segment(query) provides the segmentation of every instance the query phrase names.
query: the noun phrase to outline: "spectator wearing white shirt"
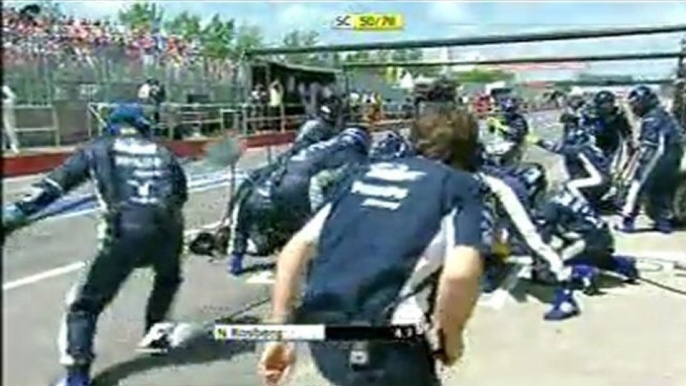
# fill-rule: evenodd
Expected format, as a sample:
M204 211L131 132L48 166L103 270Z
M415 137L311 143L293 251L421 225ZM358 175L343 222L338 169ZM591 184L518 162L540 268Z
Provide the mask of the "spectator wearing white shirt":
M147 82L142 85L141 86L138 91L138 99L142 101L147 101L150 96L150 92L151 88L150 84Z
M16 99L16 96L10 87L4 84L2 88L3 96L3 124L4 132L8 138L9 142L10 148L14 153L19 153L20 144L16 130L16 119L14 107Z
M284 90L281 82L277 79L272 82L269 87L269 117L279 117L279 127L281 130L285 130L285 124L284 117L285 113L283 103Z

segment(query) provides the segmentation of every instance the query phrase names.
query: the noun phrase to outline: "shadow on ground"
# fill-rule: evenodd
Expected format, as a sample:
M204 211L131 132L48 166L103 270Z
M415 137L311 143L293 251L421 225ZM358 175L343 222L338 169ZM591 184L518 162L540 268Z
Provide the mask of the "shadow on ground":
M275 270L276 266L276 263L272 262L268 263L256 263L246 267L240 272L240 275L244 275L250 273L255 273L265 271L271 271Z
M549 305L553 305L555 288L550 285L545 285L533 282L529 280L523 280L521 284L516 287L512 292L512 296L517 302L522 303L527 302L527 295L532 297L542 303ZM592 298L599 298L607 294L604 290L620 287L638 285L636 284L627 284L624 280L611 276L602 275L597 282L597 288L599 292L589 296ZM577 291L577 296L581 295L581 291Z
M257 345L253 342L222 342L214 340L208 328L188 339L182 347L175 349L165 356L155 356L143 355L115 365L102 371L93 379L92 386L117 386L122 381L134 375L151 370L173 366L175 367L189 365L231 360L234 356L244 353L255 352ZM253 316L246 316L238 318L225 318L217 320L216 323L239 324L252 324L259 323L260 319Z

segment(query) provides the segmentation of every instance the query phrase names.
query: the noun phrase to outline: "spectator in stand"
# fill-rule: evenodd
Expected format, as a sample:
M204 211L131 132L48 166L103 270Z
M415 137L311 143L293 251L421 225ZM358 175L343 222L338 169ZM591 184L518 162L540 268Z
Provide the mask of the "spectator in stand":
M20 144L18 138L16 131L16 119L14 107L16 99L16 96L10 87L4 84L2 88L3 96L3 126L5 135L7 136L10 149L15 153L19 153Z
M166 90L164 86L156 79L153 78L148 81L151 85L150 95L150 99L154 107L154 111L153 116L155 125L160 125L160 116L161 106L166 100Z
M278 119L274 119L273 121L279 122L278 126L279 130L284 129L283 114L283 100L284 92L283 87L280 81L277 79L270 84L269 91L269 112L268 116L271 118L280 118ZM268 126L272 126L271 124Z
M252 132L256 130L263 130L264 122L260 118L264 117L265 113L266 100L268 97L263 84L257 84L251 93L250 97L250 101L249 112L248 116L257 122L249 125L249 130Z
M50 60L56 64L55 69L69 68L75 64L93 66L98 65L100 60L107 58L111 60L119 52L128 56L128 63L135 65L161 63L168 64L178 70L185 65L192 64L191 56L197 52L198 41L184 41L177 37L168 37L157 27L142 31L131 31L119 25L84 18L80 19L58 14L51 14L37 6L33 5L22 8L3 7L2 17L3 35L3 67L5 74L11 73L14 69L37 63L41 60ZM228 71L230 66L208 63L213 70Z

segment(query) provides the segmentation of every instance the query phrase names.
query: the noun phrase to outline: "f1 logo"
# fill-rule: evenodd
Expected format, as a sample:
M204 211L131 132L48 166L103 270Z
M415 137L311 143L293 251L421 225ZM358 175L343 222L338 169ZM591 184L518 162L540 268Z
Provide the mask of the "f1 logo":
M333 28L336 29L353 29L352 18L350 15L340 15L342 16L337 16L334 21Z

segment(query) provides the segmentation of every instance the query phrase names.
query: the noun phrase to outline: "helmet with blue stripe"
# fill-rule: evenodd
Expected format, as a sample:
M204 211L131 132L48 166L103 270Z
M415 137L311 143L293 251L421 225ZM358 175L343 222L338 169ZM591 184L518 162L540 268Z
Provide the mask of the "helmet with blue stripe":
M367 129L363 127L350 127L342 131L338 136L340 141L351 143L353 145L357 146L366 153L368 152L371 144L371 137Z
M337 96L333 95L324 100L320 106L318 112L318 116L325 121L330 124L334 124L338 119L338 118L341 113L341 101Z
M595 94L593 101L593 106L599 116L606 117L610 116L616 112L617 108L616 103L616 99L615 95L610 91L606 90L602 90Z
M144 114L143 109L138 103L130 103L128 104L120 104L116 105L108 117L107 128L107 132L111 135L123 135L137 133L146 135L149 134L150 128L150 123L146 118Z
M507 98L503 98L500 106L503 112L507 113L508 114L513 114L518 112L519 110L519 102L516 98L512 97L505 97Z
M370 158L377 160L389 160L406 157L412 154L412 150L410 144L403 136L396 132L392 131L388 131L382 139L373 145L370 151Z
M589 129L585 127L581 126L574 126L570 125L565 127L565 131L563 141L567 144L573 145L577 145L592 144L594 139Z
M616 102L615 95L611 91L607 90L602 90L595 94L593 100L594 104L598 107L609 105L613 106Z
M648 87L644 85L640 85L630 91L627 98L630 106L633 113L640 117L646 114L650 110L659 104L659 100L656 94Z

